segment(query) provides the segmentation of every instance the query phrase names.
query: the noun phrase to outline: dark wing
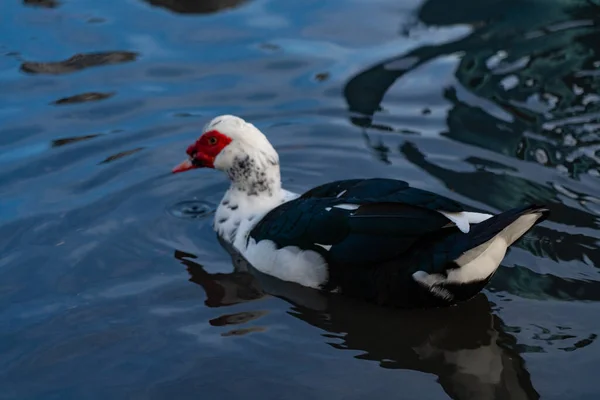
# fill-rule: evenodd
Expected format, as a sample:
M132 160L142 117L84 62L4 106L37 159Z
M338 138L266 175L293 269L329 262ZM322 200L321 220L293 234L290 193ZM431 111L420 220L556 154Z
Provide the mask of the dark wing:
M409 187L406 182L387 179L366 179L362 180L340 181L317 187L295 200L285 203L271 211L252 229L249 236L258 241L266 239L275 242L278 247L295 246L320 252L330 264L359 265L380 263L402 254L422 236L440 230L451 222L436 210L455 212L464 211L459 203L432 193Z
M432 210L441 210L451 212L457 212L464 211L464 207L459 203L455 201L428 191L410 187L408 183L400 180L380 178L373 178L369 179L361 179L334 181L314 188L301 195L300 199L317 198L337 199L342 203L364 204L371 203L400 203L425 208Z

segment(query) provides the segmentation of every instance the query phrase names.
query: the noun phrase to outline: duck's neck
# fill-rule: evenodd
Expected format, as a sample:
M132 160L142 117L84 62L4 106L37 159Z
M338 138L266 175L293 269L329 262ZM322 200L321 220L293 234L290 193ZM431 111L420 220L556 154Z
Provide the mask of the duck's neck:
M235 158L231 168L227 172L231 182L230 191L235 191L245 195L250 198L255 197L267 198L278 195L281 191L281 182L279 165L277 161L273 160L256 157L252 157L248 155L242 155Z
M233 243L238 235L244 236L260 218L272 209L284 202L286 198L286 192L282 189L278 163L264 162L258 161L247 156L242 156L234 161L234 166L227 171L231 181L231 186L225 194L215 214L215 230L226 240Z

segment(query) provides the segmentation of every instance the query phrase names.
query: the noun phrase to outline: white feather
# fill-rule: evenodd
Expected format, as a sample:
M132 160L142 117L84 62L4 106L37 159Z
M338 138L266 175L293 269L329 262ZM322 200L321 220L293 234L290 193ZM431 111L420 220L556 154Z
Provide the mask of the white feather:
M338 208L346 210L355 210L359 208L360 206L361 205L351 204L338 204L340 205L335 205L334 208Z
M262 240L258 243L252 238L250 238L244 256L248 262L260 271L285 281L295 282L307 287L318 288L328 280L328 269L325 261L319 253L309 250L304 251L295 246L290 246L279 249L276 249L275 243L269 240Z
M492 217L492 215L483 213L467 212L449 212L437 210L439 212L451 221L464 233L468 233L470 230L470 224L476 224L486 220Z
M462 212L461 214L468 220L469 224L477 224L486 220L492 217L494 215L485 213L469 212Z

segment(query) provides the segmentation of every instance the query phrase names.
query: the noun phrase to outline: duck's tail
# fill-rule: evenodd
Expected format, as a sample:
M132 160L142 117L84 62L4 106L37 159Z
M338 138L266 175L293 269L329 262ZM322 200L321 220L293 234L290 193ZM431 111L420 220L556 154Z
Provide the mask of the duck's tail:
M447 258L452 261L446 264L442 273L429 273L419 270L413 274L414 280L426 287L436 296L452 302L468 299L480 291L493 275L502 261L509 247L526 233L534 226L547 218L549 211L546 207L535 205L523 206L498 214L477 224L472 225L468 233L457 232L436 245L444 248Z
M467 236L468 241L467 248L455 261L461 274L468 274L470 269L478 270L485 270L485 263L491 263L494 272L503 258L508 248L534 226L546 218L549 212L547 208L535 205L513 209L494 216L487 220L473 226ZM478 275L487 278L485 271L483 271ZM455 279L459 279L458 275Z

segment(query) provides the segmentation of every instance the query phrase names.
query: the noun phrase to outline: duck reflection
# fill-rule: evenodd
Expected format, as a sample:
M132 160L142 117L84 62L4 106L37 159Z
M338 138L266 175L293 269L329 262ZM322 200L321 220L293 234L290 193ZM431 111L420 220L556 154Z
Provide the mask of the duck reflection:
M177 13L188 14L207 14L217 12L225 9L237 7L248 0L143 0L152 5L165 8Z
M449 308L425 310L399 310L377 307L340 296L326 294L288 282L284 282L256 271L228 246L222 243L231 255L234 267L234 272L212 274L205 271L202 265L192 260L196 256L176 250L175 257L187 267L191 281L201 286L207 294L206 304L211 307L223 307L260 300L268 295L283 299L291 305L289 314L327 332L323 338L338 339L331 346L336 348L363 351L357 358L379 362L382 368L407 369L437 375L439 384L452 399L491 399L500 398L523 399L538 399L539 395L534 388L522 358L515 349L516 339L503 330L503 323L493 312L485 295L480 294L468 302ZM209 322L216 326L233 325L237 328L223 335L243 334L258 329L238 327L263 316L264 311L225 314Z
M59 6L61 4L56 0L23 0L23 3L27 6L41 7L48 8L55 8Z

